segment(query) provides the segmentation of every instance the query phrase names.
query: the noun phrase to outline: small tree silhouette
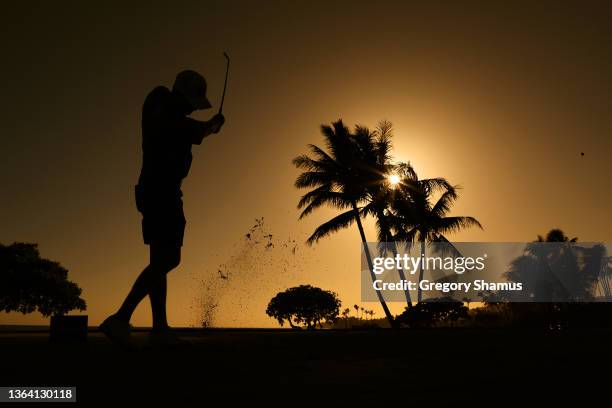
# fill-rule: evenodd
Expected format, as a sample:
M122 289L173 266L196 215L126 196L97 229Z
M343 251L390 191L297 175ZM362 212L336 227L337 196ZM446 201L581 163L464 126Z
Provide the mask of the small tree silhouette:
M282 327L286 320L292 328L298 328L299 325L304 325L309 329L313 329L317 326L322 327L322 322L334 322L337 318L341 304L336 293L308 285L301 285L278 293L269 303L266 312L268 316L276 318Z
M8 246L0 245L0 310L7 312L17 311L25 314L38 311L45 317L64 314L74 309L81 310L86 310L86 303L80 296L82 291L80 287L67 279L68 271L58 263L47 259L41 258L36 244L28 243L14 243Z

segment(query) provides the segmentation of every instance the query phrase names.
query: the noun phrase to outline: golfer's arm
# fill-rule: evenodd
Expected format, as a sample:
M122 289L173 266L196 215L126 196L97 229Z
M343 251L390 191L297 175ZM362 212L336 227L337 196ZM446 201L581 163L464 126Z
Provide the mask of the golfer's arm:
M180 125L182 129L183 134L187 135L192 144L200 145L203 139L212 133L212 127L209 121L199 121L192 118L185 117Z

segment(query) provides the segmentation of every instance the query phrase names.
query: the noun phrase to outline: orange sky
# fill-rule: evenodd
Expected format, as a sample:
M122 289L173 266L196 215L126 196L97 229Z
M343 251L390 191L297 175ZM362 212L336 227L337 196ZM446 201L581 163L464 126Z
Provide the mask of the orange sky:
M62 262L83 291L92 325L115 310L148 258L140 233L140 219L133 202L133 189L140 167L140 109L147 92L160 83L170 86L176 72L184 68L198 69L208 78L210 100L218 104L225 66L221 51L228 50L233 62L224 111L228 120L222 132L194 148L194 164L183 189L188 222L181 267L169 275L169 322L180 327L197 322L198 280L206 279L237 250L255 218L265 216L266 228L281 240L289 236L302 239L335 211L325 209L300 222L295 206L301 193L292 187L297 173L290 160L305 151L306 143L322 143L319 126L342 117L346 123L373 126L382 118L394 122L396 159L410 160L423 177L443 176L464 187L453 214L476 216L486 229L466 231L451 237L459 241L528 241L556 226L585 241L610 241L611 164L612 44L611 10L592 3L495 6L483 2L449 6L402 2L304 2L300 5L222 1L168 6L115 4L91 5L24 4L0 13L3 88L0 148L0 242L38 242L43 256ZM346 306L359 302L359 235L355 229L341 232L310 249L300 248L300 260L290 260L284 255L263 254L267 265L236 273L235 286L224 291L216 322L220 326L274 326L264 312L267 301L279 290L304 282L337 291ZM0 323L38 323L41 317L0 314ZM150 324L147 302L135 312L134 325ZM366 221L368 238L376 237L372 224ZM242 279L259 285L242 286Z

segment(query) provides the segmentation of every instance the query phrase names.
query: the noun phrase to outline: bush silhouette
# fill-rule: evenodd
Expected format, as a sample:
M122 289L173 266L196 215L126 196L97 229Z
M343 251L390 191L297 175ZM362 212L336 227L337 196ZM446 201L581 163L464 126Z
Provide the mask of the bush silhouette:
M17 311L25 314L38 311L45 317L64 314L75 309L86 310L86 303L80 296L82 291L80 287L67 279L68 271L57 262L41 258L36 244L28 243L14 243L7 246L0 244L0 310L7 312Z
M402 314L398 315L396 319L401 326L405 326L415 328L431 327L438 323L447 322L453 322L468 316L468 309L462 302L449 298L433 298L417 303L413 308L406 308Z
M309 329L315 329L317 326L322 327L323 322L330 323L335 321L339 314L341 303L336 293L308 285L299 285L301 286L291 288L279 293L270 301L266 310L266 314L271 317L276 318L282 327L286 320L292 328L298 328L302 325Z

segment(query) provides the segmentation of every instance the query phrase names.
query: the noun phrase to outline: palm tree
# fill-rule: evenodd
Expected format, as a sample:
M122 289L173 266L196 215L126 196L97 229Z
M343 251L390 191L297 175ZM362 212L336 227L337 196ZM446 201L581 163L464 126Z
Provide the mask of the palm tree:
M369 170L365 164L364 150L360 149L355 136L351 134L340 119L331 126L323 125L321 129L328 152L315 145L309 145L312 156L300 155L293 160L293 164L298 168L304 170L297 178L295 184L296 188L312 188L299 201L298 208L303 209L301 214L300 219L310 214L316 209L324 205L328 205L346 211L319 226L307 240L307 244L311 245L320 239L356 223L359 231L372 280L376 279L373 269L373 265L361 219L363 215L358 205L367 199L367 191L364 185L364 180L370 179ZM391 325L395 326L393 317L380 291L376 291L380 303Z
M367 197L366 202L361 211L364 216L370 215L375 218L380 252L384 256L389 249L395 258L398 252L387 216L387 209L391 201L393 188L389 185L388 176L394 172L395 166L391 161L390 153L392 145L391 140L393 135L391 122L381 121L375 131L370 131L367 127L357 126L355 132L355 140L360 150L362 156L363 176L362 182L366 190ZM406 289L404 293L408 307L412 307L410 292ZM406 280L403 268L398 268L399 280Z
M342 313L342 315L345 321L345 329L348 329L349 320L350 310L349 308L345 308Z
M420 242L422 256L424 257L427 243L439 242L448 244L448 248L454 253L458 252L448 240L444 234L456 232L469 227L476 226L482 229L481 225L475 218L468 216L447 216L453 203L458 197L457 191L459 187L450 185L444 178L420 179L414 169L408 163L400 163L397 167L397 171L400 178L400 184L391 205L392 209L389 219L396 233L395 240L411 245L416 242ZM431 205L432 195L437 192L442 193L435 204ZM423 279L424 269L421 261L419 275L419 282ZM417 299L418 303L422 301L422 291L419 284Z
M573 243L577 242L578 238L576 237L569 239L562 230L558 229L552 229L547 233L546 238L538 234L536 242L560 242Z
M525 286L535 288L535 297L539 299L547 298L568 301L595 297L600 286L604 295L606 294L605 286L607 282L605 273L601 274L606 258L605 247L601 245L589 246L578 245L576 237L570 239L561 229L551 229L545 237L538 235L537 240L527 244L522 255L512 261L508 270L505 275L508 280L516 282L522 282Z

